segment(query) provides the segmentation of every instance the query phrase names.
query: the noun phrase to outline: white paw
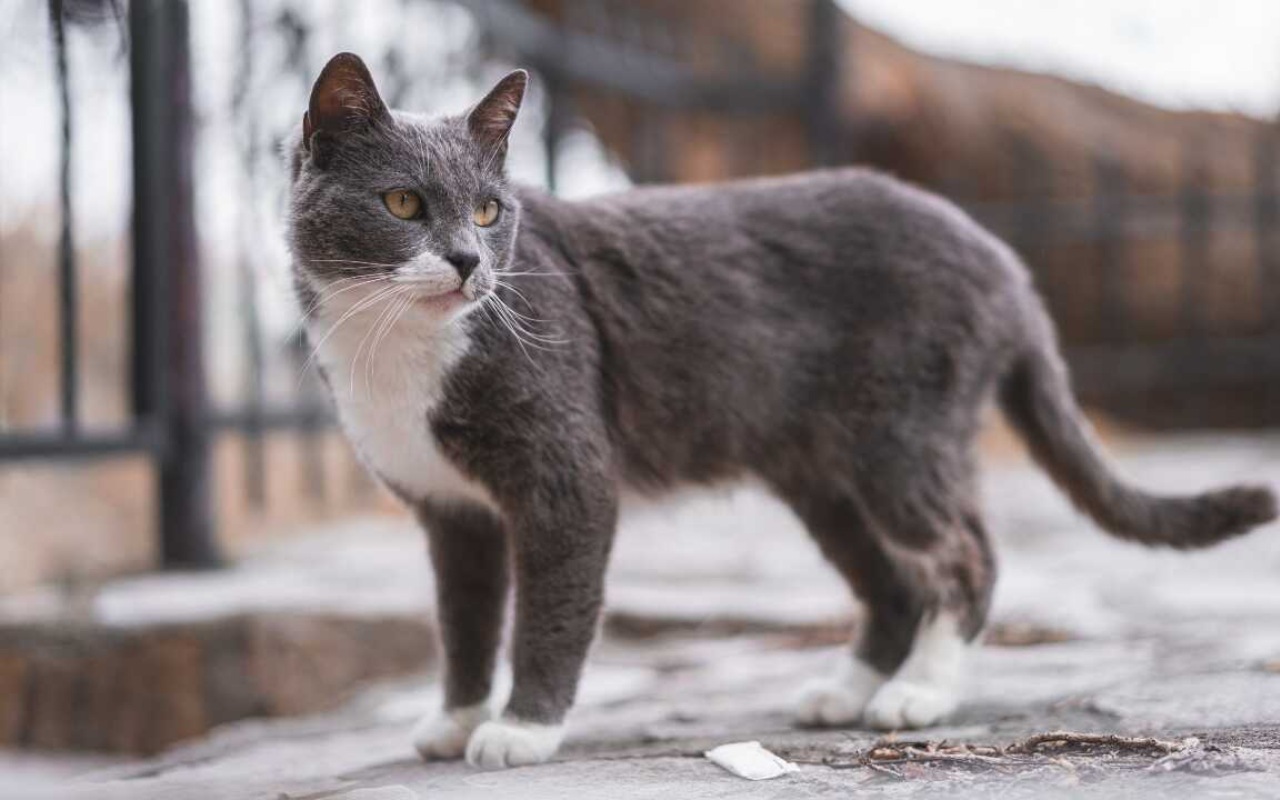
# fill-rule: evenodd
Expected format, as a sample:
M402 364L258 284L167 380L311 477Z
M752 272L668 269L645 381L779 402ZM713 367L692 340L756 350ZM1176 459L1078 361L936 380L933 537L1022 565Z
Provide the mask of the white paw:
M844 665L838 675L809 682L801 691L795 715L796 723L805 726L847 726L857 722L862 716L867 703L885 680L881 675L860 662Z
M935 725L951 714L957 706L957 698L954 690L927 683L915 683L904 680L892 680L884 685L869 702L864 712L864 720L870 727L881 730L913 729Z
M507 718L484 722L474 731L466 748L466 759L470 765L486 769L497 769L542 763L551 758L559 747L564 735L564 726L521 722Z
M488 706L482 703L472 706L436 712L425 717L416 725L412 733L412 741L415 748L424 760L438 760L457 759L462 757L473 731L491 716Z

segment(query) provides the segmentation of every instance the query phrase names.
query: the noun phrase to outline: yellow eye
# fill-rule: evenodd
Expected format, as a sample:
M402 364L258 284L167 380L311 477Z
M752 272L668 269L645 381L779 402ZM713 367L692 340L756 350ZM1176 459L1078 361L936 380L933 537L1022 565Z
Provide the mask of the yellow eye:
M407 220L417 217L421 213L422 201L417 194L409 190L397 189L383 195L384 202L391 214L400 219Z
M495 200L491 199L476 207L473 214L473 219L476 225L482 227L488 227L494 224L497 220L500 214L500 204Z

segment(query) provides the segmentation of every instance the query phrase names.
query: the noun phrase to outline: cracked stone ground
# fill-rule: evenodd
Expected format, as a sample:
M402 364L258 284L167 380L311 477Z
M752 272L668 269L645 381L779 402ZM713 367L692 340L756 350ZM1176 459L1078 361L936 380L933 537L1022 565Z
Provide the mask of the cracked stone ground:
M844 589L784 511L751 490L641 510L623 528L613 569L606 635L592 656L567 744L554 763L486 774L455 763L424 765L414 757L407 734L415 718L438 701L438 688L424 677L372 687L338 712L304 718L239 722L153 759L100 765L62 758L9 755L0 759L0 795L81 798L364 798L540 797L679 798L744 797L1194 797L1269 798L1280 796L1280 530L1275 525L1211 551L1191 555L1150 551L1110 540L1074 514L1041 476L1024 466L999 466L986 472L985 497L1003 568L988 645L974 655L967 701L950 725L885 739L866 730L797 731L788 720L796 686L837 659L850 608ZM1241 478L1280 484L1280 439L1252 436L1163 439L1130 445L1119 458L1122 469L1146 485L1173 492ZM404 607L430 594L419 539L398 524L381 523L300 543L276 558L299 569L373 570L384 601ZM713 745L753 739L801 766L798 773L755 784L730 775L701 757ZM1030 735L1059 731L1158 738L1164 746L1050 741L1027 744ZM118 609L121 614L147 613L144 592Z

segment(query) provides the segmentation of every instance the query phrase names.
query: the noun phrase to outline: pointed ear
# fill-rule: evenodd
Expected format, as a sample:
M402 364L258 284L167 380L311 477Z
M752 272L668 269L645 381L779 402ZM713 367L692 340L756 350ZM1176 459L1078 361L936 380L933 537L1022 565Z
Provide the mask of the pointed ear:
M318 157L325 147L326 140L347 132L365 129L390 120L390 114L380 97L371 75L362 60L356 55L343 52L333 57L324 68L313 87L308 110L303 117L304 145Z
M467 119L468 128L474 139L487 149L495 149L505 154L509 134L521 105L528 82L528 73L523 70L516 70L503 78L469 113Z

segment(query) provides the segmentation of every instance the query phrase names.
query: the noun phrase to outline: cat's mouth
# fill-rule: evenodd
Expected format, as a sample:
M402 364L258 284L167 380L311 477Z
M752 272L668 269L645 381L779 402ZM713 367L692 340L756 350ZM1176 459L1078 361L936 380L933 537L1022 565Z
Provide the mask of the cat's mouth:
M437 311L449 311L474 300L473 293L466 285L459 285L455 282L442 284L438 281L406 276L395 276L392 281L409 287L413 294L413 301L417 306Z
M420 293L415 297L415 302L419 305L432 310L443 311L453 310L472 301L461 289L454 289L432 294Z

